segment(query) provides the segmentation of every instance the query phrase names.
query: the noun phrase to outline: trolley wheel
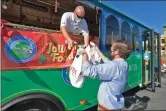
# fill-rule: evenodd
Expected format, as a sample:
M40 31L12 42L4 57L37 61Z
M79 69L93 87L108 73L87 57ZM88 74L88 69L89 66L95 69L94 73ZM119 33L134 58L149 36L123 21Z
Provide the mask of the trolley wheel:
M34 99L32 100L27 100L17 104L11 107L4 111L62 111L62 109L58 107L59 106L47 100L38 99Z

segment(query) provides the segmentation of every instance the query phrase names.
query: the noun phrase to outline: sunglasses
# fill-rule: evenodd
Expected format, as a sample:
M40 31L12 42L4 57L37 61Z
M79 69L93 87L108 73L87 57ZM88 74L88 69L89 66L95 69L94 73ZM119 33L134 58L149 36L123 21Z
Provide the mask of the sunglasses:
M85 18L78 15L75 11L75 13L77 17L77 18L81 19Z

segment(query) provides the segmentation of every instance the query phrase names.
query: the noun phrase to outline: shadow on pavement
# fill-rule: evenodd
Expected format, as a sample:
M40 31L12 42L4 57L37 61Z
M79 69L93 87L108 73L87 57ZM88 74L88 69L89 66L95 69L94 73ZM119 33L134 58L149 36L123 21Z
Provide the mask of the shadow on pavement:
M139 87L137 87L133 89L128 91L123 94L125 98L125 106L124 110L129 110L144 111L146 108L147 110L148 103L150 100L150 98L146 96L140 97L135 93L139 92L140 90L144 90Z
M150 98L146 96L143 96L142 98L136 95L133 96L125 97L125 108L123 108L127 110L129 108L132 110L140 111L144 111L147 107L148 105L149 100L150 102Z

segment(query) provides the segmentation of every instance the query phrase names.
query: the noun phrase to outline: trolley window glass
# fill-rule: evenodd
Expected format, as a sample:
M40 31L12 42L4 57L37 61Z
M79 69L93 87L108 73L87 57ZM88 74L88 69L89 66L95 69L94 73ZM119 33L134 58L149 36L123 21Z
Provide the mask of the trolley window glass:
M132 43L131 30L128 22L127 21L123 21L121 25L121 36L122 40L127 40L131 43Z
M134 52L135 51L139 51L139 30L135 25L132 29L132 35L133 47Z
M111 15L107 17L106 22L106 37L105 42L107 50L108 49L110 49L111 44L113 40L119 40L120 39L119 32L119 23L116 17L112 15Z

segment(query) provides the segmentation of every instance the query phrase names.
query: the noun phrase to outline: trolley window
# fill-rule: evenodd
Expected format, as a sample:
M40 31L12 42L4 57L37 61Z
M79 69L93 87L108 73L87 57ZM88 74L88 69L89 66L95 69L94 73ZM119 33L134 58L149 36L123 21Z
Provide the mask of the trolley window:
M134 52L135 51L139 51L139 30L135 25L132 29L132 35L133 47Z
M121 25L121 36L122 40L127 40L131 43L132 43L131 30L129 25L127 21L123 21Z
M107 50L108 49L110 49L111 44L113 40L117 40L120 39L119 32L119 23L115 16L111 15L107 17L106 22L106 37L105 42Z

